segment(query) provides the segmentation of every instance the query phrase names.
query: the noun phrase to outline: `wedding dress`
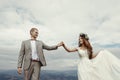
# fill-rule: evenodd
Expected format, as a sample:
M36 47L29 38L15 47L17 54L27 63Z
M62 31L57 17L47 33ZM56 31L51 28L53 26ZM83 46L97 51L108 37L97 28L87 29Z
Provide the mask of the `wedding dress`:
M78 49L78 53L80 58L78 65L78 80L120 80L120 59L119 59L112 54L112 53L107 50L101 50L95 58L91 59L88 58L88 55L87 50Z

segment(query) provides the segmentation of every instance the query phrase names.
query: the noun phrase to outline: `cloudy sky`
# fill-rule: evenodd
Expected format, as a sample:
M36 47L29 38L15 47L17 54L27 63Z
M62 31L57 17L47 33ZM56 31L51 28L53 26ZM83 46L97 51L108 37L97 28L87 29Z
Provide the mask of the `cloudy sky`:
M90 38L90 41L93 47L95 52L96 52L102 49L107 49L120 58L120 53L119 55L120 49L120 0L0 0L0 70L3 69L16 69L18 55L22 39L23 40L25 40L30 38L29 34L29 30L33 27L35 27L39 29L39 35L38 39L49 45L53 45L59 43L57 42L64 41L68 47L77 47L79 33L84 32L82 33L87 33ZM62 47L55 51L44 51L47 62L47 66L42 69L49 70L64 70L68 69L72 70L77 68L77 63L79 59L77 52L72 54L67 53Z

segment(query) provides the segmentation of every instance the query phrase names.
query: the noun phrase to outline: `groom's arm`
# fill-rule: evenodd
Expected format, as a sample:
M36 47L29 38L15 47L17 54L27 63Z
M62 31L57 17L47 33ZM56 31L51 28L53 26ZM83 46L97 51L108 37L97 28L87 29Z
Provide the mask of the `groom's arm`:
M56 50L59 46L60 45L49 46L42 42L42 45L43 49L50 50Z
M22 68L22 65L25 52L25 46L24 42L22 42L21 47L18 58L18 66L16 67L21 68Z
M17 70L18 74L21 74L22 72L22 65L25 52L25 46L24 42L22 42L20 52L19 51L18 63Z

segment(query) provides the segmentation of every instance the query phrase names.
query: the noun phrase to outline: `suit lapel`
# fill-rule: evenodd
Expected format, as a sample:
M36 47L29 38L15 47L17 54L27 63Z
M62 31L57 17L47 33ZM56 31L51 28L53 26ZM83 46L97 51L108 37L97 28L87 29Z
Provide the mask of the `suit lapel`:
M36 39L36 49L38 45L38 41Z
M28 46L30 49L30 51L32 51L31 46L31 40L28 40Z

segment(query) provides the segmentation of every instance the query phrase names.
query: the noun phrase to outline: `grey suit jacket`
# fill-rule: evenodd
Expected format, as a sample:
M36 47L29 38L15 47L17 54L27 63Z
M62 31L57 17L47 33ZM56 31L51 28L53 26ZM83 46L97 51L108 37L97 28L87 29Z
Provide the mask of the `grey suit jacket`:
M24 70L25 70L29 68L30 67L32 55L31 56L32 52L31 54L32 50L31 49L31 45L30 41L32 40L25 40L27 41L23 41L21 47L19 54L18 61L18 67L22 67L22 65ZM54 50L58 48L57 45L53 46L49 46L43 43L42 41L36 40L36 47L38 55L39 58L42 65L42 66L46 66L46 61L44 56L43 49L50 50Z

